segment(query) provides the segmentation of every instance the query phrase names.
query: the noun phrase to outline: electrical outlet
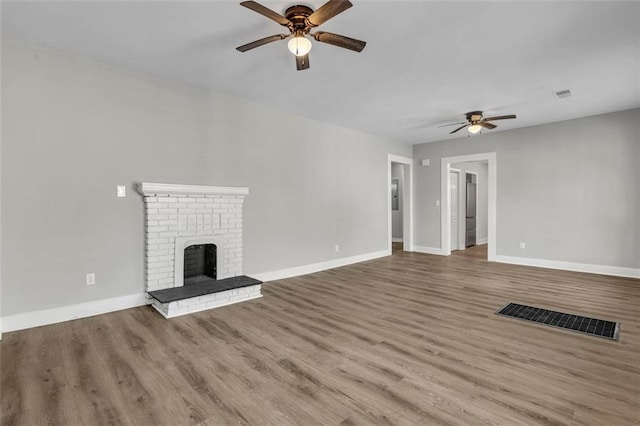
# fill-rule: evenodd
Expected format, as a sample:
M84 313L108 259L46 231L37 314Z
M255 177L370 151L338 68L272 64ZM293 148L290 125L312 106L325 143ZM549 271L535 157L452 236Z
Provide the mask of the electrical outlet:
M86 285L89 286L95 285L95 273L90 273L86 274Z
M335 246L335 252L339 252L339 246L337 243Z
M435 202L435 206L438 207L440 206L440 200L436 200Z
M126 197L126 186L124 185L117 185L117 189L116 193L117 197Z
M525 249L526 247L526 246L525 242L520 242L519 246L521 250L522 249Z

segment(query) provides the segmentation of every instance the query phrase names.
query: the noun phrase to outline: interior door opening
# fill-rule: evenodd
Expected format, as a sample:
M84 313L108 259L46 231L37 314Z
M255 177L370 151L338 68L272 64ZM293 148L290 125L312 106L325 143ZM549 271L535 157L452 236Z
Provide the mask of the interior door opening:
M455 194L451 188L450 211L452 232L451 237L451 250L464 250L481 246L487 243L488 219L488 195L487 191L488 173L488 161L461 162L452 165L451 171L458 171L457 190ZM478 249L474 250L474 255L483 258L487 258L485 251L486 247L482 247L482 252ZM455 225L457 233L454 237L453 230ZM450 186L455 185L452 179Z
M496 153L487 153L441 158L441 196L443 201L441 215L441 254L446 256L451 254L451 250L458 250L473 249L468 253L474 257L480 255L490 261L494 261L496 254ZM458 196L452 195L451 182L451 170L460 170L460 181L458 185ZM458 214L452 218L452 207L458 209ZM456 218L459 226L455 229L451 229ZM467 190L468 186L471 199L467 200ZM457 229L457 244L455 233Z
M413 174L413 159L389 154L388 159L387 188L388 186L388 253L392 254L394 247L402 251L412 251L413 223L413 194L412 190Z
M482 219L479 218L478 211L478 181L479 173L465 171L465 208L465 242L464 244L465 248L476 246L477 242L478 230L479 225L483 225L479 221L486 221L486 215L482 215Z
M391 206L392 228L392 251L408 251L410 247L405 247L404 240L406 217L405 213L407 208L404 203L406 195L404 192L406 185L406 177L408 174L408 165L392 162L391 167Z

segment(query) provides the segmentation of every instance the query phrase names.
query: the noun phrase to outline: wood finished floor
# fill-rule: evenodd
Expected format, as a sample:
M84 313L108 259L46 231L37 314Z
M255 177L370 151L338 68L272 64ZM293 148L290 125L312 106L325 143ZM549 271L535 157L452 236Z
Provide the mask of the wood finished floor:
M640 280L636 280L489 263L483 260L458 256L445 257L399 252L390 257L264 285L263 298L210 311L167 320L147 306L75 321L5 334L0 347L1 425L100 425L104 424L181 425L271 424L276 425L432 424L565 425L638 425L640 409ZM620 340L615 342L497 316L493 312L510 301L589 315L622 322Z
M487 243L482 245L479 245L466 248L463 250L457 250L450 252L454 256L461 257L472 258L480 260L487 260L488 256L488 247Z

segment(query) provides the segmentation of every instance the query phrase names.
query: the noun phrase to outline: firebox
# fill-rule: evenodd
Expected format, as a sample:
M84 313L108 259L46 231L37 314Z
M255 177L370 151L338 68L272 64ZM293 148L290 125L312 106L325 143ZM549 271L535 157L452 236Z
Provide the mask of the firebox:
M183 266L184 285L191 285L217 278L217 246L214 244L196 244L188 246L184 250L184 268Z

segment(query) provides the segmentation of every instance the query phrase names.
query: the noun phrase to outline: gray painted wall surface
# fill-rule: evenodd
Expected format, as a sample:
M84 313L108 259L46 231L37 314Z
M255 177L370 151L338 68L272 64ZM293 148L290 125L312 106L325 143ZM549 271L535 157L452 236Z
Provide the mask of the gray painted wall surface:
M411 157L411 146L294 116L233 97L162 80L85 58L5 39L2 51L2 265L2 312L3 316L143 292L143 201L133 188L140 181L171 183L251 187L245 202L244 231L244 270L248 275L383 250L387 248L387 153ZM127 184L127 198L115 197L116 184ZM96 272L96 286L85 287L85 273ZM340 253L335 253L334 244L340 244Z
M398 195L399 199L398 206L398 210L392 210L392 238L396 238L403 239L403 202L402 193L404 186L404 176L403 165L398 163L392 163L392 172L391 174L392 180L397 178L399 183L398 188Z
M488 189L487 185L488 179L488 166L486 161L484 162L469 162L452 164L452 167L461 170L463 182L460 189L461 197L463 201L460 208L464 211L465 208L466 192L465 176L466 172L473 172L477 174L477 198L476 237L477 241L484 240L485 243L487 238L488 212Z
M640 109L625 111L533 127L480 135L476 137L414 145L414 159L431 158L431 167L416 167L416 246L440 247L440 207L434 207L435 200L440 200L440 158L496 151L497 161L497 254L502 255L590 264L636 268L640 267L640 167ZM526 242L526 250L519 249L519 241Z

